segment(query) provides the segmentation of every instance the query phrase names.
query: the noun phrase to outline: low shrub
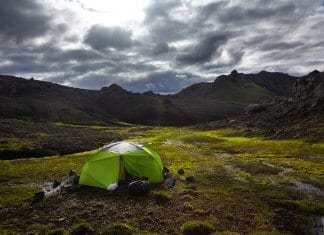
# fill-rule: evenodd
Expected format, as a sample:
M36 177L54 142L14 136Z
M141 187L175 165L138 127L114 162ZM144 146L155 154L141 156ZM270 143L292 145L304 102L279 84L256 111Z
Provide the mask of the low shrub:
M74 235L87 235L94 234L94 231L92 225L87 222L83 221L79 223L74 226L72 231L71 234Z
M182 234L185 235L208 235L212 234L215 230L213 224L209 222L205 221L194 220L185 222L182 228Z
M134 227L126 223L115 223L107 227L103 230L101 234L104 235L131 235L135 233L136 231Z
M29 226L27 230L27 234L30 235L45 235L47 230L46 226L41 224L33 224Z
M68 233L65 229L61 228L57 228L57 229L50 230L47 234L48 235L67 235Z

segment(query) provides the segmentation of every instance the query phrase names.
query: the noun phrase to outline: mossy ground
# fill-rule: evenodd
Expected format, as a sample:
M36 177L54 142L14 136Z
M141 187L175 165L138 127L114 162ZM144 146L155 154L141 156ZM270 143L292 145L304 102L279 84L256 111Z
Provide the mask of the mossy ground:
M175 128L126 126L124 127L111 127L110 131L120 132L130 140L144 143L159 152L164 163L177 178L176 188L168 190L157 188L149 195L142 198L133 198L122 190L113 195L108 194L105 190L90 188L82 188L75 192L47 199L44 203L30 205L32 193L37 191L42 183L64 178L70 169L80 170L83 164L94 151L62 156L11 160L0 161L0 209L1 220L0 230L23 233L31 224L44 224L49 231L61 227L70 231L77 222L88 221L97 233L113 223L123 223L130 224L138 231L148 231L152 233L171 234L181 233L182 226L186 221L195 220L214 221L216 234L225 230L224 234L231 234L231 232L261 234L282 232L306 234L312 226L312 217L324 215L324 144L322 140L310 141L299 139L277 140L268 140L257 137L245 137L235 135L235 130L228 129L208 130L200 130L193 128ZM162 203L155 197L165 194L169 198ZM186 176L193 176L193 183L186 180ZM184 175L177 174L178 169L184 169ZM89 128L102 130L102 127ZM296 181L307 187L301 187Z

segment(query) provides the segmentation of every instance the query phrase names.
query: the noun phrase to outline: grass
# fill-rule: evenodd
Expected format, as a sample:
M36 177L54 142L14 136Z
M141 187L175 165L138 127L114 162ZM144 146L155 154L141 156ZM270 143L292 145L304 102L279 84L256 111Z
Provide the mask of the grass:
M44 204L49 206L25 208L33 218L25 222L23 216L14 213L7 215L7 220L0 222L0 226L3 230L23 232L30 223L39 223L43 221L53 225L49 230L61 227L67 230L74 225L74 221L86 220L91 224L97 233L114 224L128 224L129 220L136 221L136 227L141 231L166 234L178 234L183 231L179 225L187 223L184 227L189 228L193 223L198 228L207 221L217 221L217 226L213 228L216 234L235 234L235 232L255 234L306 233L311 225L312 215L323 215L324 201L323 195L318 195L298 189L290 183L293 179L323 190L324 183L324 143L319 140L311 141L306 139L268 140L257 137L238 136L233 129L201 130L190 128L150 127L135 126L119 127L112 126L108 131L121 132L123 136L128 136L128 140L144 143L159 152L163 162L177 178L176 187L169 190L153 189L153 193L142 198L133 198L125 194L114 197L107 195L105 190L89 189L58 199L53 198ZM85 162L96 150L69 155L0 161L0 207L10 207L28 201L39 188L22 186L63 179L71 169L80 170ZM189 182L184 179L189 176L194 176L194 182ZM58 223L57 218L65 218L63 225ZM23 223L17 227L14 222L14 218ZM106 128L88 127L102 131ZM183 169L184 174L177 174L179 169ZM68 212L71 219L65 217ZM39 213L41 219L35 219ZM197 221L191 223L186 221Z

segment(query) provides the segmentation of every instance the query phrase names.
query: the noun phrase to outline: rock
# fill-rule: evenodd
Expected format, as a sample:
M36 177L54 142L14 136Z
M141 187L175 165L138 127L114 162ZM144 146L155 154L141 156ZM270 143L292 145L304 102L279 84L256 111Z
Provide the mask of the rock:
M70 170L69 175L69 182L76 185L79 183L79 177L80 177L78 172L74 170Z
M53 183L53 189L57 187L61 184L61 182L55 179Z
M183 175L184 174L184 170L183 169L179 169L177 172L178 174Z
M197 189L196 185L192 184L190 184L186 187L187 189L196 190Z
M187 176L185 180L188 182L194 182L195 178L194 180L194 176Z
M246 113L251 114L255 114L263 112L267 110L267 106L266 105L254 104L253 105L249 105L245 110Z
M70 169L69 174L70 177L74 175L78 175L77 171L73 170L71 170Z
M40 202L44 199L45 195L46 194L42 191L40 192L38 192L34 194L34 198L32 202L32 203L36 203Z
M277 132L274 134L279 135L283 134L284 130L277 130L279 131L275 131Z

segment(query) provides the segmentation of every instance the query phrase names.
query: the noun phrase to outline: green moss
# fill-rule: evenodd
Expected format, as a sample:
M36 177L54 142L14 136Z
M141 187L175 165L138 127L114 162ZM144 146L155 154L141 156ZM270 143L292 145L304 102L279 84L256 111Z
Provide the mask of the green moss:
M274 202L281 206L292 210L296 210L307 213L312 214L324 214L324 203L320 204L315 203L305 200L297 200L281 199L277 199L279 200L275 200Z
M155 200L160 203L164 203L168 202L171 198L171 195L169 193L161 191L154 191L156 192L152 192L154 193L152 194Z
M160 153L163 162L177 178L177 185L172 191L154 190L151 197L145 199L145 203L149 203L151 210L145 218L152 219L151 224L156 223L162 233L180 233L180 228L166 227L173 224L196 218L206 219L211 217L217 219L221 230L248 231L258 228L267 231L273 231L278 227L293 232L304 231L308 225L306 223L311 214L323 213L322 197L304 194L294 190L289 183L292 179L310 183L320 188L322 185L324 172L322 155L324 151L323 144L319 141L289 140L267 140L257 137L250 138L238 136L232 129L208 130L204 131L193 128L154 127L131 126L129 127L112 127L108 130L125 133L130 136L129 140L146 144ZM70 169L80 170L84 163L95 151L69 155L40 158L22 159L7 161L0 161L0 208L31 199L37 188L22 187L22 184L47 182L56 179L60 180L66 177ZM116 204L124 219L130 217L138 222L140 227L146 228L147 224L134 208L138 209L144 202L130 200L121 196L116 202L114 197L97 198L96 193L84 196L83 192L79 192L83 201L91 200L90 207L101 208L107 204L106 200ZM74 218L87 218L92 210L80 208L79 202L70 202L62 207L68 208ZM194 175L196 190L188 189L189 185L184 178L190 175ZM175 174L181 167L186 174L182 175ZM155 215L165 213L165 219ZM120 220L116 213L113 221ZM100 222L90 221L94 226ZM0 222L6 230L8 225ZM184 208L184 213L176 214ZM286 168L292 170L284 172ZM303 224L302 229L298 224ZM11 187L5 184L13 184ZM289 218L285 218L288 212Z
M214 225L211 223L207 221L192 220L184 223L182 227L182 234L187 235L208 235L215 231Z
M68 173L71 169L80 170L86 160L93 154L98 150L93 150L95 151L90 151L62 156L58 156L38 158L7 160L0 161L0 178L10 178L11 181L15 181L21 183L34 183L38 182L51 181L54 179L61 179L62 177L66 177Z
M0 208L5 207L23 202L23 201L27 201L31 202L32 199L35 192L39 191L39 188L35 187L31 187L11 186L0 186Z
M46 235L67 235L68 233L65 229L61 228L57 228L57 229L50 230Z
M85 221L81 221L83 222L79 222L79 223L74 225L72 230L71 235L85 235L94 234L94 230L91 224Z
M193 144L209 144L222 143L226 141L225 139L215 137L211 136L188 136L181 139L186 143Z
M45 225L39 224L34 224L30 225L27 229L27 234L30 235L45 235L47 231L47 229Z
M3 150L12 151L23 149L31 149L35 148L35 144L33 140L30 138L23 138L7 137L3 137L1 138L0 147L0 151L5 151Z
M223 231L219 232L213 233L213 235L239 235L241 234L237 232L227 231Z
M137 232L135 228L131 225L126 223L115 223L105 228L101 233L103 235L131 235Z
M285 232L273 231L252 231L247 234L249 235L287 235L290 233Z

